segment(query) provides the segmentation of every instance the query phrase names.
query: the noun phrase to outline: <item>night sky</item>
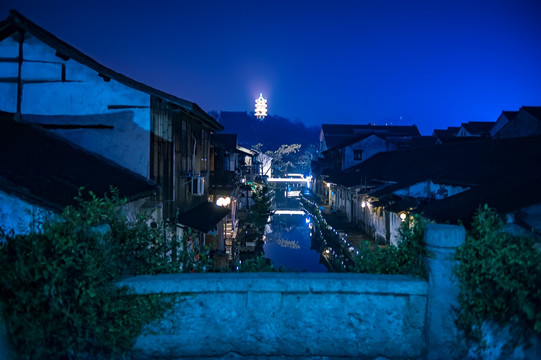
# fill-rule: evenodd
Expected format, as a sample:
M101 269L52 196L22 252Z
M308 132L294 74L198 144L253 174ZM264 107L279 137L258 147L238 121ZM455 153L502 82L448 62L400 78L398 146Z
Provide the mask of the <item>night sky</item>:
M0 18L7 18L10 8L16 9L29 19L109 68L149 85L198 104L206 111L219 110L252 111L255 98L261 93L269 100L269 113L316 126L326 123L416 124L423 135L430 135L434 128L445 128L469 121L495 121L502 110L518 110L522 105L541 106L541 1L470 0L440 1L381 0L377 1L255 1L133 1L95 0L89 1L1 0Z

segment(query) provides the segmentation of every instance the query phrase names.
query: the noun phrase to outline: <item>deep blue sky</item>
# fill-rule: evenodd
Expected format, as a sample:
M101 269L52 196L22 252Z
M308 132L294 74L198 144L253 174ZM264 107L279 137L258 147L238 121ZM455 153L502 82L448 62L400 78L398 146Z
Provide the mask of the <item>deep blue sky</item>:
M430 134L434 128L445 128L469 121L495 121L502 110L516 110L523 105L541 105L541 2L516 0L392 1L297 1L293 0L251 1L133 1L97 0L89 1L1 0L0 18L7 17L9 8L16 9L31 20L101 63L129 77L198 104L205 110L253 110L254 100L261 91L269 102L269 112L311 125L335 123L417 124L423 134Z

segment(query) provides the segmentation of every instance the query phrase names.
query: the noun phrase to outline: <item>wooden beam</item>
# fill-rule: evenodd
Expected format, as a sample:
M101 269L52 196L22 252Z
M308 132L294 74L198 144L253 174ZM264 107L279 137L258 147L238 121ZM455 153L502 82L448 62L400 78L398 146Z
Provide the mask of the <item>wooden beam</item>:
M17 102L16 113L21 114L22 93L23 89L22 74L23 52L24 35L24 31L20 31L19 44L18 63L18 67L17 90Z
M150 106L136 105L108 105L108 109L110 110L127 109L146 109L150 108Z
M83 129L114 129L114 126L109 125L97 124L43 124L37 124L41 127L47 129L60 129L64 130Z
M55 57L56 56L65 61L69 60L69 57L63 54L58 51L55 53Z

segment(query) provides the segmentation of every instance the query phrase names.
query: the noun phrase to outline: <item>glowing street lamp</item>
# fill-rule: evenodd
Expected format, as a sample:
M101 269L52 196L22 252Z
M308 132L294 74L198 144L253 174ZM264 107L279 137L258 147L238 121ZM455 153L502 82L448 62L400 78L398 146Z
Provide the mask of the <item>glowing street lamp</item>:
M261 119L259 120L265 119L263 118L267 116L267 100L263 97L261 92L260 95L255 101L255 114L256 118Z
M229 197L221 197L216 200L216 205L224 207L229 206L231 202L231 198Z

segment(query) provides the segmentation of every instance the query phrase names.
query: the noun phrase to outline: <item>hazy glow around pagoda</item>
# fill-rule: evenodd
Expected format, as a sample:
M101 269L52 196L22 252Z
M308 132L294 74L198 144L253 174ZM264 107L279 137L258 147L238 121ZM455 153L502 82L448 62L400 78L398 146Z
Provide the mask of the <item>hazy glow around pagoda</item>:
M260 93L259 97L255 101L255 114L256 118L261 119L259 120L265 119L263 118L267 116L267 100L263 97L261 93Z

